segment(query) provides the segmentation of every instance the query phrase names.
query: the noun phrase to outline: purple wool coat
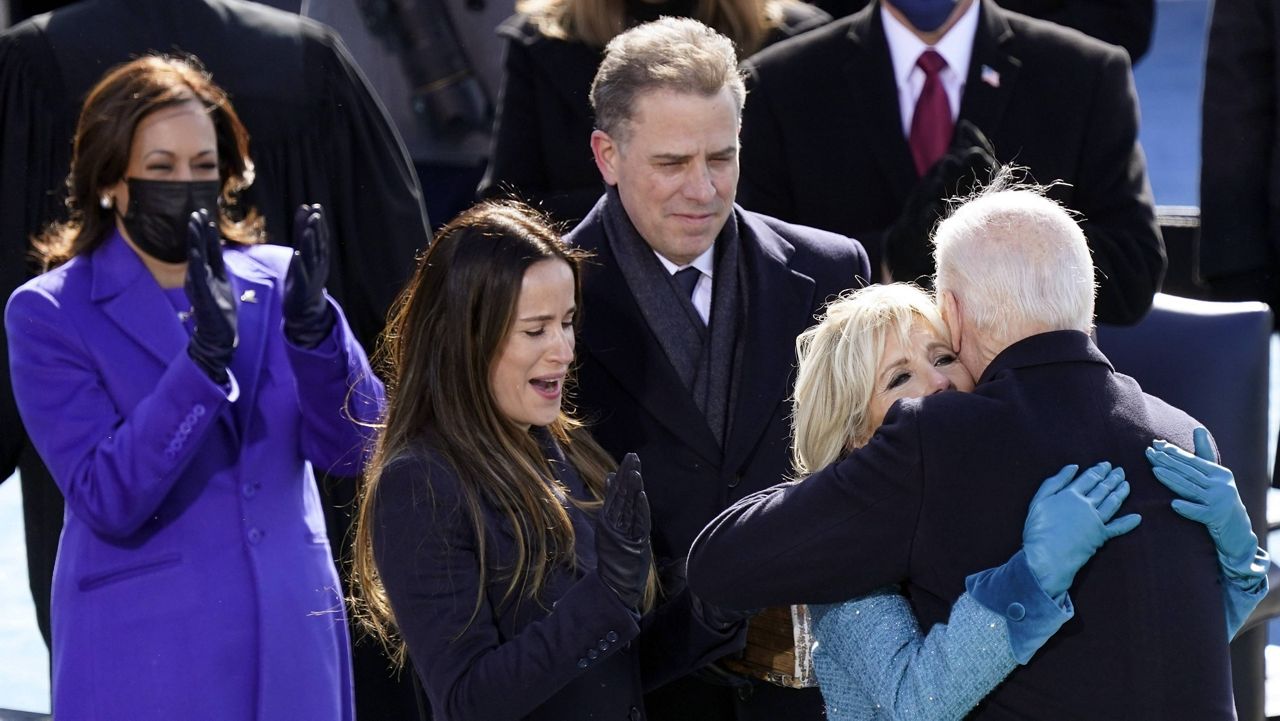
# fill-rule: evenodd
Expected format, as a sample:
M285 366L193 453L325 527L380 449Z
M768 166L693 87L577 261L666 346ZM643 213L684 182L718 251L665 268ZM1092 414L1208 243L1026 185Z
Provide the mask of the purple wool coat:
M375 420L384 393L339 309L333 335L311 351L290 346L282 334L281 299L290 250L264 246L223 250L238 309L238 343L230 368L229 392L210 381L187 355L188 335L157 283L117 232L99 248L25 284L10 297L5 314L15 395L26 429L68 502L53 586L53 712L67 719L349 719L353 717L348 633L340 585L331 557L312 467L350 475L360 470L368 439L363 421Z

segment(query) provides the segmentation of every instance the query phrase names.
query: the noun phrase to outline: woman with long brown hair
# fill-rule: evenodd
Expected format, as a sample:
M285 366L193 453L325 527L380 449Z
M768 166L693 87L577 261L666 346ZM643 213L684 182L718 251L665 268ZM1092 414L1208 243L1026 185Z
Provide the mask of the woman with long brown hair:
M478 192L485 198L512 194L537 203L563 223L581 220L605 191L589 147L595 125L588 94L604 48L612 38L633 26L665 16L694 18L733 40L741 60L766 46L828 23L832 18L819 8L798 0L520 0L517 14L498 27L498 33L507 39L503 81L499 98L490 160Z
M247 135L226 95L193 60L148 55L111 70L88 94L78 124L68 185L70 221L50 228L36 245L48 272L24 284L9 299L5 317L15 398L31 439L67 502L53 585L53 714L66 719L352 719L353 712L349 646L341 595L312 468L353 476L361 470L368 426L376 419L383 392L336 304L325 293L329 242L320 206L302 205L293 219L295 251L262 244L254 214L236 213L235 196L253 180Z
M630 454L614 474L612 461L562 406L574 349L574 329L579 308L579 258L529 209L510 202L477 205L441 229L392 314L381 351L388 380L388 407L360 502L354 558L358 605L369 628L402 659L408 651L437 719L537 719L640 718L643 691L732 649L740 625L718 620L684 593L657 607L649 539L649 513L637 459Z

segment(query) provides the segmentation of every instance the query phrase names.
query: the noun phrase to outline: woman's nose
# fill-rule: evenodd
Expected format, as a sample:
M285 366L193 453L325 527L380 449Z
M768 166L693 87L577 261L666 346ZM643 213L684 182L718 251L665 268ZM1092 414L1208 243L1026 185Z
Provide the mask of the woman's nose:
M930 370L929 381L930 394L954 389L954 385L950 378L945 375L935 368Z

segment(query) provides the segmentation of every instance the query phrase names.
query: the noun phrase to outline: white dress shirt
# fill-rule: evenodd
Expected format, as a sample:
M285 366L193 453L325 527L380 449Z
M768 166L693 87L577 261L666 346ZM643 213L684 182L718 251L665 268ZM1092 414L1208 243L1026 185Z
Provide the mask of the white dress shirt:
M896 18L881 4L880 11L895 76L904 136L909 137L914 111L925 81L925 73L916 63L921 54L930 48L939 53L948 65L939 74L947 95L953 122L957 119L969 69L978 22L980 1L974 0L966 11L935 46L926 45L915 33Z
M687 265L679 266L673 263L665 257L655 251L655 255L669 273L673 275L679 270L689 267L696 267L701 273L690 300L705 324L709 324L711 308L712 293L714 270L714 250L715 246L714 241L709 248Z

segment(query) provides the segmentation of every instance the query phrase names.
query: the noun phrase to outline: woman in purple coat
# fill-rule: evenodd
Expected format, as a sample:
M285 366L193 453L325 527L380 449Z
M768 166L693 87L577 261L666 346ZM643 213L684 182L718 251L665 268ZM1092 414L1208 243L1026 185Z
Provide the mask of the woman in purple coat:
M78 124L69 180L71 221L51 228L37 244L48 271L15 291L5 311L15 396L32 440L66 498L67 507L53 587L53 713L66 719L351 719L352 713L348 642L341 591L326 538L312 467L349 474L359 473L367 446L363 423L376 418L383 394L337 305L324 293L329 244L319 206L302 206L293 220L297 252L261 245L260 219L235 212L234 199L252 180L246 133L222 90L193 62L149 55L114 69L90 91Z

